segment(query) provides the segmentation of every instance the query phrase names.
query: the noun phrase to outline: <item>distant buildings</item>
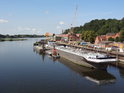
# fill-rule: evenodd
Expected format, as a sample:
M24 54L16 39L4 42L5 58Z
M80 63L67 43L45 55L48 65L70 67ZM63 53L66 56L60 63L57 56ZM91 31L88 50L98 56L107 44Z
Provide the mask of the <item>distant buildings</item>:
M116 47L120 52L124 52L124 43L118 42L116 42L108 41L109 37L110 38L116 39L115 38L120 36L120 33L114 33L116 34L112 33L107 33L109 34L98 36L96 37L95 42L95 46L101 48L111 49L109 48L113 49L113 46L115 48Z
M107 33L109 34L98 36L97 36L95 40L95 44L99 44L103 42L104 41L108 41L109 38L114 38L114 40L117 36L118 38L120 33Z
M116 42L114 42L113 45L114 46L118 47L120 52L124 52L124 43Z
M53 34L46 32L44 35L44 36L49 37L53 35Z
M60 34L56 35L56 41L79 41L80 39L80 34Z

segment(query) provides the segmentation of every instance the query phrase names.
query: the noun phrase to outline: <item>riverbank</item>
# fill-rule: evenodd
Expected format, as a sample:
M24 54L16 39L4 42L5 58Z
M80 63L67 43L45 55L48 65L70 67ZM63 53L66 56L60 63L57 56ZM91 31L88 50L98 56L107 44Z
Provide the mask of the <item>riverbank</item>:
M7 41L23 41L28 39L26 39L14 38L0 38L0 42Z

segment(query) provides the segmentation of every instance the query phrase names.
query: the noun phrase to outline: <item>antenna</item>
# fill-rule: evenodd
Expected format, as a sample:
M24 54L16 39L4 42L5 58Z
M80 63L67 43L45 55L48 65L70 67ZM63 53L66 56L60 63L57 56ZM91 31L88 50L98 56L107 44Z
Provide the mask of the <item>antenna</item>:
M74 27L76 23L76 19L77 15L78 5L76 5L76 6L73 18L72 23L70 26L71 26L70 29L70 31L68 32L73 33Z
M74 32L74 26L76 22L77 11L78 9L78 5L76 5L76 7L74 15L70 29L69 33L70 35L74 35L73 30ZM68 41L70 41L70 38L68 36Z
M73 27L76 23L76 19L77 15L78 5L76 5L75 11L72 23L72 25Z

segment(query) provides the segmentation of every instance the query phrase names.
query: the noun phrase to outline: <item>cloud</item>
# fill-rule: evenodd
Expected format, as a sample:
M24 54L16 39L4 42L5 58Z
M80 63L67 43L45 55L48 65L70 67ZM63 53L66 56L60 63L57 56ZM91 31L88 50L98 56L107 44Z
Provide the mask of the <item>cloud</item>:
M60 21L59 24L61 25L66 24L62 21Z
M8 23L9 21L4 19L0 19L0 23Z

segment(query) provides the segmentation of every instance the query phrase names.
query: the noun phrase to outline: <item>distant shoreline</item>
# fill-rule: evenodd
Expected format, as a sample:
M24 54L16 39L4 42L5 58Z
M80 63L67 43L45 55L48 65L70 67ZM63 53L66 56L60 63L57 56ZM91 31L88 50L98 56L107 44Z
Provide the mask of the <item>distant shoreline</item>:
M18 35L4 35L0 34L0 38L38 38L36 37L40 38L38 37L44 37L44 35L34 35L36 34L32 35L20 35L22 34Z
M0 42L9 41L23 41L28 39L26 39L14 38L0 38Z
M21 41L28 40L25 38L40 38L45 36L43 35L34 35L36 34L32 35L4 35L0 34L0 42L7 41Z

